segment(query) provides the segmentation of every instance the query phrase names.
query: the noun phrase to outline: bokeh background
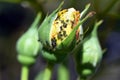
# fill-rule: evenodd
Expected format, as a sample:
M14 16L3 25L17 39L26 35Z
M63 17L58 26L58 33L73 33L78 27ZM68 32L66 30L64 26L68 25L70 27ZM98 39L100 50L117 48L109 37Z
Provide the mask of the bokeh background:
M16 47L16 42L21 35L29 28L35 17L38 11L40 11L44 14L42 14L42 19L40 23L41 23L45 16L50 13L58 7L58 6L63 0L0 0L0 80L20 80L20 74L21 66L16 57L17 56ZM65 3L64 2L63 8L68 8L73 7L78 10L81 11L83 10L86 4L91 3L91 7L90 11L95 11L96 15L85 23L83 26L84 29L89 26L93 25L93 23L97 20L103 19L104 21L98 31L98 35L102 48L107 50L104 54L101 64L98 70L91 80L120 80L120 0L64 0ZM29 80L34 80L39 71L43 70L46 64L46 62L40 55L37 59L36 63L30 68ZM75 70L75 64L73 59L72 56L69 56L67 66L69 70L70 76L70 80L76 80L78 75ZM57 80L57 75L56 75L59 64L56 64L55 68L54 69L52 80Z

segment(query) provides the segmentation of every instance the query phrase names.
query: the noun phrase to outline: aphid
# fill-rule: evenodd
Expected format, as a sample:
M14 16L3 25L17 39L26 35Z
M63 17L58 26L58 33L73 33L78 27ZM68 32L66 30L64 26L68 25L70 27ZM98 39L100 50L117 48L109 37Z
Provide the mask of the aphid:
M68 10L69 9L65 9L61 11L58 13L58 16L60 16L67 12Z
M67 24L65 23L63 23L63 27L66 28L67 28Z
M60 28L61 32L63 29L61 25Z
M63 31L63 36L66 37L67 37L66 31Z
M56 39L54 38L51 39L52 43L52 47L55 48L57 44L56 43Z
M74 21L71 21L72 27L71 25L72 30L74 26Z
M60 20L63 25L65 23L64 20Z
M56 21L55 24L58 24L60 22Z
M59 39L62 39L62 35L63 36L61 32L60 31L57 35L58 40Z
M69 19L67 19L66 22L69 22Z

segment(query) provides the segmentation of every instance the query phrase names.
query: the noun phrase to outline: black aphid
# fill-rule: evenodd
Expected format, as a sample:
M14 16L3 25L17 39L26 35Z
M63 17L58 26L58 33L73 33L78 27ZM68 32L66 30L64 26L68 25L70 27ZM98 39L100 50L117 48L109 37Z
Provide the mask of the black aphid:
M66 22L69 22L69 19L67 19Z
M63 30L62 26L60 26L60 30Z
M63 27L66 28L67 26L67 24L65 23L63 23Z
M65 23L64 20L60 20L62 24L63 23L64 24Z
M71 21L72 25L71 27L73 30L74 25L73 27L74 24L74 21Z
M55 48L57 44L56 43L56 39L54 38L51 39L52 43L52 47Z
M63 36L66 37L67 37L66 31L63 31Z
M58 40L59 39L62 39L62 35L63 36L61 32L60 31L57 35Z

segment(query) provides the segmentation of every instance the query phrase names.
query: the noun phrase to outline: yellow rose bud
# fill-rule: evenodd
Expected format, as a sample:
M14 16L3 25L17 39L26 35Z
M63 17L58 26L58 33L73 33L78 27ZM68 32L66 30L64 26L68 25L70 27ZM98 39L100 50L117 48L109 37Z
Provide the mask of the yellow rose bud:
M68 8L70 9L65 9L59 12L58 12L57 16L54 21L52 25L51 31L50 34L52 48L54 48L58 45L68 37L68 34L69 36L74 27L76 27L76 24L77 26L80 18L80 14L78 10L77 12L74 8ZM78 40L79 35L78 37L80 31L80 27L76 32L76 37Z

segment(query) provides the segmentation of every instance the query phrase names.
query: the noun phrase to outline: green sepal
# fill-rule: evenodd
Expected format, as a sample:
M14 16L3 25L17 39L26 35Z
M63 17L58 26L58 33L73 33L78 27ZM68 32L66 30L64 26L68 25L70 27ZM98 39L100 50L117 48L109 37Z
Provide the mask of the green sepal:
M49 52L43 49L41 53L42 57L49 61L53 62L57 61L57 59L54 53L53 53L49 51Z
M44 47L50 48L51 46L50 33L52 25L52 24L54 21L57 15L58 11L60 11L62 4L63 6L63 1L58 8L52 13L47 17L46 17L40 26L38 32L39 39L41 43L42 43Z
M84 18L86 14L89 9L91 4L90 3L86 5L84 10L81 12L81 16L80 20Z
M64 54L58 53L53 52L55 51L49 51L45 49L43 49L41 53L42 57L48 61L48 62L53 63L59 63L63 62L67 55L68 54L62 53Z
M29 66L35 63L36 59L33 57L21 55L18 55L17 58L19 62L23 65Z

